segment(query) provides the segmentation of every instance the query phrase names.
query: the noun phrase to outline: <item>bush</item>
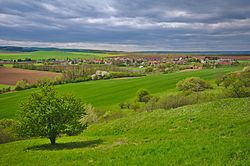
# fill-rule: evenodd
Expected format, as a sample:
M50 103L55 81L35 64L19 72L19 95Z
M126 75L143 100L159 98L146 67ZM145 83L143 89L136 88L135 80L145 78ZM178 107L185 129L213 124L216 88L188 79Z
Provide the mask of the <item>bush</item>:
M61 76L56 76L54 80L54 85L63 84L64 83L63 78L63 76L59 75Z
M229 96L226 96L222 93L218 91L214 92L207 91L203 92L193 93L189 95L183 94L185 93L174 94L166 96L161 97L160 99L156 97L151 98L148 103L144 106L144 110L151 111L157 109L170 109L179 107L187 105L195 104L205 102L221 99L228 97Z
M179 81L176 85L177 89L181 91L189 91L196 92L203 91L207 89L211 89L212 88L211 84L206 81L201 79L198 77L191 77L189 78L184 79L186 80Z
M19 91L20 90L28 89L29 87L29 82L28 84L27 80L19 80L21 81L17 81L16 84L15 90Z
M0 89L0 94L4 93L9 92L11 91L11 87L6 87L8 88L4 88Z
M158 108L158 102L160 98L158 97L152 97L148 102L147 104L146 102L145 108L148 112Z
M239 72L230 73L224 76L222 82L225 88L227 88L229 93L230 97L249 97L250 95L250 71L247 66L246 68Z
M218 73L215 77L215 82L217 86L220 86L223 81L223 79L224 75L222 73Z
M150 91L148 91L144 89L141 89L137 91L137 93L136 97L137 97L136 101L141 102L147 103L151 98L152 97L149 92Z
M141 105L140 103L136 102L133 103L129 105L131 106L129 108L135 111L139 110Z
M179 95L170 95L163 98L159 101L159 108L166 109L170 109L179 107L191 104L194 104L195 102L195 98L191 98L182 94L177 94Z
M15 121L11 119L3 119L1 120L0 121L0 144L3 143L5 143L13 141L20 139L21 138L18 138L15 131L16 121Z
M86 115L80 120L83 125L86 125L96 123L98 122L98 116L97 116L95 108L91 105L88 105L85 107L86 111Z
M151 66L150 66L146 68L145 71L146 72L148 73L153 72L154 68Z
M54 82L49 78L45 77L46 78L41 78L36 81L35 86L39 87L45 85L53 85Z
M123 102L119 104L120 108L123 109L129 109L130 105L129 103Z

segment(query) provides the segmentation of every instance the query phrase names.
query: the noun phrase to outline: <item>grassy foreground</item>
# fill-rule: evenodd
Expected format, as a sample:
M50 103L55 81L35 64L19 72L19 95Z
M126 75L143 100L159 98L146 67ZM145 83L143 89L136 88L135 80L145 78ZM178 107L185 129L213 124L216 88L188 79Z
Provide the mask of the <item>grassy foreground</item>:
M239 67L226 68L212 69L202 70L191 72L187 72L166 74L162 74L152 75L140 78L113 80L106 80L92 81L80 83L68 84L56 86L59 91L65 93L71 93L88 102L97 107L112 106L116 105L121 102L132 99L135 95L138 90L142 88L148 89L152 94L160 95L175 92L176 90L175 86L177 82L185 78L193 76L200 77L207 80L212 80L217 73L229 72L242 69ZM33 89L29 90L26 90L13 93L3 94L0 95L0 119L5 118L11 118L15 117L16 112L18 108L20 101L24 100Z
M188 106L176 109L165 111L161 110L152 112L136 113L132 115L106 123L103 123L90 126L82 135L71 137L63 137L58 139L58 145L50 147L48 139L35 139L19 141L0 145L0 165L35 165L71 165L250 165L250 98L243 99L229 99L197 105Z

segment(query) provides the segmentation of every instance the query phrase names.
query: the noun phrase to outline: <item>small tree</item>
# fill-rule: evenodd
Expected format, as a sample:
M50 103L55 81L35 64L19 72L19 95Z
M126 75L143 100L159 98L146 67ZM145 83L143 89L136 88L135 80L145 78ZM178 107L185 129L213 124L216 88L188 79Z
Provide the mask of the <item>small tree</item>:
M141 89L137 91L137 99L135 99L139 102L143 102L147 103L149 101L152 96L150 95L149 91L148 91L144 89Z
M49 138L52 145L56 143L56 138L62 134L75 135L81 132L86 126L80 123L80 119L82 118L85 113L85 108L82 101L71 95L60 95L56 92L54 87L47 84L40 87L40 92L35 92L30 95L27 101L21 103L18 119L19 123L18 127L19 134L23 136L38 136L45 137Z
M178 89L182 91L190 91L194 92L203 91L207 89L211 89L212 87L207 81L203 80L198 77L189 77L191 78L187 78L184 80L180 81L176 84L177 88Z

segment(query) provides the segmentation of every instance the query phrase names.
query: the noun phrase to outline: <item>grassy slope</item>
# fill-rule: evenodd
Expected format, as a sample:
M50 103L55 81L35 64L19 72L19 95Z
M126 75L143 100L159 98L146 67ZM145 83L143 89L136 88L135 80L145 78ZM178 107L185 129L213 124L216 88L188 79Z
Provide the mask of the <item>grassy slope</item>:
M58 59L75 58L87 58L85 59L92 58L98 58L108 56L108 54L100 53L78 53L72 52L54 51L36 51L36 52L18 53L0 53L0 59L23 59L27 58L36 59L45 59L54 58Z
M0 84L0 89L4 88L8 88L9 87L13 88L14 87L10 85Z
M36 139L14 142L0 145L0 165L32 165L36 162L36 165L72 165L250 165L250 108L250 98L243 99L228 99L205 104L188 106L172 110L148 112L140 113L106 123L93 125L88 128L82 135L73 137L63 137L58 139L58 145L51 147L48 139Z
M177 73L152 75L141 78L118 80L108 80L92 81L80 83L69 84L57 86L58 90L61 92L72 93L86 101L98 107L107 106L111 106L119 103L125 100L128 100L134 97L137 90L141 88L145 88L149 90L152 94L159 94L172 92L176 91L175 85L178 81L183 79L187 77L196 76L209 80L213 79L216 73L221 72L227 72L241 69L239 68L228 68L222 69L212 69L189 72ZM15 114L18 107L18 103L26 97L32 90L24 90L26 91L14 92L16 93L2 94L0 96L0 119L5 118L14 118Z

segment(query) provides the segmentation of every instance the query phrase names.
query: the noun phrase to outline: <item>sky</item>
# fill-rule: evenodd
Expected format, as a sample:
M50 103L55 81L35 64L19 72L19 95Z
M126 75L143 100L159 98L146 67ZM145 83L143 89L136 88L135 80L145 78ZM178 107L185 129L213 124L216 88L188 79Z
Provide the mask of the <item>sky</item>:
M232 50L239 51L250 50L250 0L0 0L0 45L7 45L31 47L48 47L71 48L96 49L130 51L150 51L154 50L165 51L223 51Z

